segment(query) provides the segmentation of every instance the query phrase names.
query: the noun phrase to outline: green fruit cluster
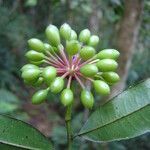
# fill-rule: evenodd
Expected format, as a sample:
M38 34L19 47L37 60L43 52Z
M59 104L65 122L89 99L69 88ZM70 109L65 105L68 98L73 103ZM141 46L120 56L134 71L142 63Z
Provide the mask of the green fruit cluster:
M118 66L117 59L120 55L118 51L114 49L105 49L96 54L96 47L99 42L99 37L96 35L92 35L89 29L85 29L80 32L79 35L65 22L59 29L55 26L51 24L46 28L45 33L47 38L47 42L43 42L37 38L33 38L28 41L28 45L29 49L25 55L29 62L29 64L24 65L21 69L22 73L22 77L25 83L32 86L37 87L44 87L44 89L39 90L33 95L32 100L32 104L39 104L45 101L49 92L56 94L61 92L60 97L61 102L64 106L68 106L72 104L74 100L74 94L70 87L71 79L76 79L79 83L83 89L81 92L81 101L84 107L91 109L94 103L94 97L91 91L88 90L83 84L82 78L89 80L92 82L94 89L98 94L106 95L110 93L110 87L114 84L120 80L119 75L115 72ZM66 80L68 81L66 86Z
M118 64L116 61L120 54L117 50L113 49L105 49L96 54L95 46L99 43L99 37L95 35L91 35L90 31L87 29L85 29L80 32L79 37L80 42L85 45L81 48L81 49L79 53L82 60L87 61L93 58L93 62L92 63L88 63L84 65L80 68L80 71L85 77L93 79L92 81L93 85L94 88L97 93L103 95L108 95L110 92L110 86L118 82L120 79L119 75L116 73L115 72L118 66ZM87 108L92 108L94 102L92 93L89 91L84 89L81 93L81 101L83 105Z
M119 56L120 55L118 51L114 49L104 49L94 56L96 58L90 64L86 64L80 68L80 72L86 77L92 79L93 86L96 93L103 95L108 95L110 92L110 86L111 86L119 81L120 79L119 75L115 72L118 66L118 64L116 61ZM85 99L83 95L84 95L85 91L81 93L82 94L81 98L82 102L85 107L90 108L89 106L85 105L85 101L86 103L87 101L91 104L89 104L92 108L93 102L93 97L91 93L87 95L91 95L92 96L88 96L88 99L85 95ZM90 97L92 98L89 98Z

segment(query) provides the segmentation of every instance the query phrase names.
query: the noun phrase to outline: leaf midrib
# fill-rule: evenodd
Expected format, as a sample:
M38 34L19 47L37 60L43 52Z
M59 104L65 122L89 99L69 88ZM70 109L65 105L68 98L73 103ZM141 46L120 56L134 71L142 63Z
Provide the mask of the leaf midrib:
M11 146L25 149L32 150L37 150L37 148L30 147L18 144L16 144L6 141L8 142L0 140L0 145L2 143L3 144Z
M116 121L121 120L135 113L136 113L141 110L147 107L148 105L149 107L149 103L144 106L128 114L116 119L117 120L113 120L113 121L103 125L99 127L97 127L86 132L83 132L76 135L77 136L81 136L85 134L87 134L94 131L109 125L115 123Z

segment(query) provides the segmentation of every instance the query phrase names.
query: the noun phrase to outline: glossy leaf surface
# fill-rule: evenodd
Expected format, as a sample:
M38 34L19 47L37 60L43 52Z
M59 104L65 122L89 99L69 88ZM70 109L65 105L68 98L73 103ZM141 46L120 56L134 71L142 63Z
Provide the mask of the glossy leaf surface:
M89 140L96 141L112 141L116 140L127 139L135 137L150 131L150 83L150 79L147 79L147 80L135 86L128 89L111 100L107 102L107 103L100 107L94 112L92 114L84 125L81 129L78 135L83 137Z
M0 147L4 147L8 149L9 148L13 150L14 149L26 149L35 150L39 149L50 150L52 149L52 146L49 140L36 129L29 125L19 120L14 119L6 116L0 115Z

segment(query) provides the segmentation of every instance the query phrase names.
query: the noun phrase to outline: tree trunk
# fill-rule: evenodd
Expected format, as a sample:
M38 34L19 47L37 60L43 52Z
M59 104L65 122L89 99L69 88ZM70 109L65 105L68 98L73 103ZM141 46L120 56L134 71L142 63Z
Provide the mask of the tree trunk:
M98 5L98 4L97 0L93 0L91 1L92 5L91 8L92 6L92 12L89 19L89 28L92 33L98 33L99 29L99 22L100 22L98 17L98 13L99 9L97 5Z
M125 88L129 70L131 63L133 54L136 47L136 42L138 38L138 34L141 20L141 16L143 7L143 0L125 0L125 6L124 15L120 23L120 28L119 28L116 40L116 48L120 51L121 55L119 61L119 68L118 72L121 78L121 81L113 87L111 97L114 96L119 93Z

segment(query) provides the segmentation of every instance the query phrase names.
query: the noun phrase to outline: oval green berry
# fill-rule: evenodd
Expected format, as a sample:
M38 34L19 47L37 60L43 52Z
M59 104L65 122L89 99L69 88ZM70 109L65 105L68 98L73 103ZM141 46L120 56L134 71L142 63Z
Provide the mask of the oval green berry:
M56 26L52 25L49 25L46 29L46 35L49 41L52 46L56 46L57 47L60 43L60 37L59 32Z
M66 23L64 23L60 28L60 34L65 40L69 40L71 35L71 27Z
M60 49L59 50L59 45L58 47L54 47L53 45L52 49L53 48L52 54L54 54L54 52L58 54Z
M44 80L43 77L39 77L39 79L32 85L36 87L37 87L41 86Z
M98 69L96 66L97 65L91 64L88 64L84 65L84 66L80 68L80 72L87 77L93 77L96 73L97 75Z
M45 55L42 53L32 50L31 50L27 52L25 56L29 59L27 60L34 61L40 61L44 59Z
M61 92L64 87L64 79L61 77L56 77L52 83L51 82L50 88L51 92L56 94L60 92Z
M35 87L39 87L41 84L42 86L42 84L44 80L42 77L37 78L36 80L28 81L24 79L24 83L28 85L31 85Z
M29 81L34 82L38 80L36 79L38 79L40 74L40 70L39 69L31 68L32 69L27 69L22 72L22 78L25 80L31 82Z
M83 90L81 93L81 101L84 107L90 109L93 107L94 102L94 98L91 92L87 90Z
M89 29L85 29L81 31L79 35L79 38L80 42L87 43L89 41L91 33L90 33Z
M80 51L80 56L83 60L87 60L91 58L95 55L95 49L92 47L88 46L84 46Z
M42 64L44 61L45 60L40 60L42 61L30 61L31 64L38 65Z
M117 59L118 58L120 54L117 50L113 49L105 49L101 51L97 54L97 58L100 59L108 59L106 58L111 59Z
M95 35L92 35L89 40L88 43L89 46L91 46L95 47L99 42L99 37Z
M37 80L29 81L28 81L24 79L25 80L23 80L26 85L29 85L34 86L34 85L38 79Z
M53 81L51 80L54 80L56 76L56 71L57 73L56 68L52 67L53 66L49 66L45 68L44 67L42 74L42 75L44 79L47 84L47 85L51 85L49 84Z
M68 105L72 104L73 100L73 94L72 90L67 88L68 89L64 89L61 94L61 102L64 106L68 106Z
M32 49L39 52L44 52L44 45L42 41L38 39L34 38L33 38L29 40L28 39L28 44L30 48L31 49Z
M46 51L53 52L53 48L50 44L46 43L44 43L45 52Z
M108 95L110 93L110 89L109 85L105 82L100 80L96 80L93 82L95 91L100 94L104 95Z
M70 39L68 40L77 40L77 33L73 30L71 30L71 31Z
M115 71L117 69L118 65L118 64L115 60L111 59L102 59L104 60L100 60L97 64L98 69L101 71L106 72L111 71Z
M105 72L107 73L103 73L102 76L106 82L114 84L112 83L114 83L118 82L120 79L119 75L117 73L113 72Z
M48 89L44 89L46 90L40 90L33 95L32 98L32 104L40 104L46 100L48 93Z
M79 49L80 51L81 46L79 42L75 40L71 40L73 41L67 41L66 44L66 50L68 54L72 56L76 54L77 52L78 54Z
M62 44L61 44L60 43L57 47L58 51L65 48L64 47Z
M33 64L28 64L24 65L21 69L21 71L23 71L27 69L33 69L31 68L35 69L39 69L39 67Z

